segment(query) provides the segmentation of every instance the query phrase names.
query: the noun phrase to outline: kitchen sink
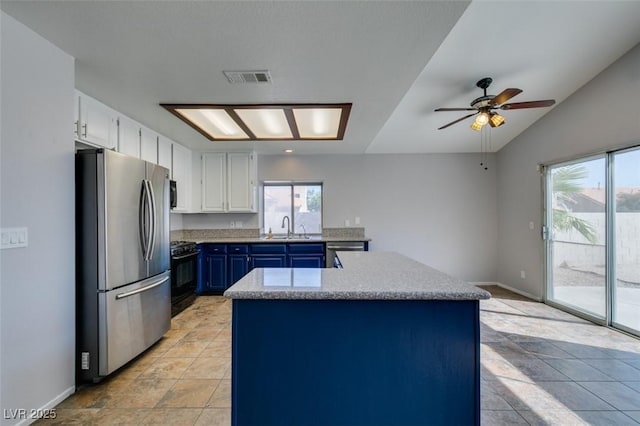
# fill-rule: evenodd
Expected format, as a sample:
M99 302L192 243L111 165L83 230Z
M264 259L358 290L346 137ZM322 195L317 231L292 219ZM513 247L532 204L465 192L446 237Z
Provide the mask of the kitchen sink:
M311 239L311 237L307 235L295 235L289 236L279 235L275 235L270 239L274 240L307 240ZM269 239L265 236L261 238L266 240Z

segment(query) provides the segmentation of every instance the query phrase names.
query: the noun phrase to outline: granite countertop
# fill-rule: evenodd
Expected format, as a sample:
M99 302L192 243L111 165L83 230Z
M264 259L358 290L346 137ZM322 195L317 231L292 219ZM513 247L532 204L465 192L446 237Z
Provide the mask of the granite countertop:
M197 243L282 243L298 243L321 242L353 242L367 242L372 240L366 237L335 237L316 235L314 235L307 238L298 237L288 238L280 238L276 237L269 239L264 236L250 237L214 237L184 238L185 241L189 241Z
M256 268L223 293L226 297L234 299L293 299L394 300L477 300L490 298L490 293L397 253L389 252L337 252L344 269L282 268Z

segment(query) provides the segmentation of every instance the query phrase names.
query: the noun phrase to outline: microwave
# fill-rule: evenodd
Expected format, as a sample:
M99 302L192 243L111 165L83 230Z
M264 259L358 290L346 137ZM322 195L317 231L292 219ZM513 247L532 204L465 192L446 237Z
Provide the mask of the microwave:
M177 188L176 181L172 180L170 180L170 186L169 190L170 196L170 209L176 208L177 206Z

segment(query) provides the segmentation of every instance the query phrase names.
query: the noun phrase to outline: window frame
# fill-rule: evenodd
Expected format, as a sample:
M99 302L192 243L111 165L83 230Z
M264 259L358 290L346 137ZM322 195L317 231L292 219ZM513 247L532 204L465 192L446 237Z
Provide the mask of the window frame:
M269 231L266 229L265 220L266 207L265 198L265 187L289 187L291 195L290 200L290 210L287 214L290 220L291 226L291 235L299 235L302 233L295 232L296 228L294 206L295 195L294 186L320 186L320 192L321 205L320 212L320 232L306 232L306 235L317 236L322 235L323 225L324 227L324 185L322 181L311 180L309 181L263 181L262 184L262 226L265 235ZM284 232L272 232L273 235L287 234Z

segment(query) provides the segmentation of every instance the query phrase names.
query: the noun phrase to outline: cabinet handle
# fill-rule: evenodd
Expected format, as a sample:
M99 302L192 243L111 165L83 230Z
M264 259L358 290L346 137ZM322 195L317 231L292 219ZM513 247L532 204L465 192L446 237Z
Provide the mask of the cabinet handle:
M83 123L82 126L83 131L82 132L82 136L85 137L87 136L87 123Z
M74 127L75 127L74 133L77 135L79 135L79 121L76 120L74 123Z

